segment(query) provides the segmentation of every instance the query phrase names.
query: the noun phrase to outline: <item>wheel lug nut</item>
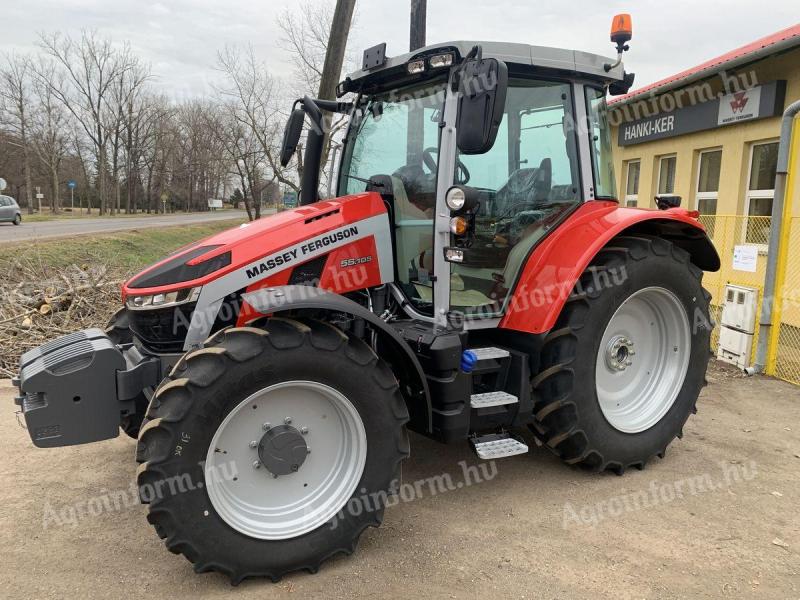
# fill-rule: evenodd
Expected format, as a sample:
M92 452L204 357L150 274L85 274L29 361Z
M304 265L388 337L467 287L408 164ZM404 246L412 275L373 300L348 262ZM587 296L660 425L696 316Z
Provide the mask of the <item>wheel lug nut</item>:
M262 429L265 431L269 430L271 428L271 424L272 423L266 422L262 425Z
M252 465L254 469L259 469L261 465L262 464L258 461L254 461Z
M288 425L289 424L291 424L292 420L292 418L291 417L287 417L284 419L284 423Z
M250 442L249 445L250 448L255 448L258 446L258 442L254 440Z
M305 435L309 432L308 427L301 427L300 432L303 435Z

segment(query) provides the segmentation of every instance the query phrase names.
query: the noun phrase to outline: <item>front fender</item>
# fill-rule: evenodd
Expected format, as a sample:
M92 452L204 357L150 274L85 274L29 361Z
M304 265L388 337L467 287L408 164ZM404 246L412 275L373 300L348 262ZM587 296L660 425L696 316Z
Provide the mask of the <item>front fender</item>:
M430 395L426 377L416 356L398 333L372 312L346 297L314 287L298 285L287 285L273 288L264 288L243 294L243 299L259 313L265 315L298 310L317 310L344 313L367 322L375 329L388 356L380 356L389 363L401 384L401 390L408 406L411 419L409 426L412 430L428 434L432 429L432 411Z
M568 297L580 277L597 253L615 237L624 234L644 234L662 237L690 252L692 262L705 271L717 271L720 267L720 260L716 250L696 217L697 213L679 208L664 211L627 208L621 207L615 202L596 201L583 204L533 249L515 285L505 314L500 323L501 328L533 333L543 333L552 329Z

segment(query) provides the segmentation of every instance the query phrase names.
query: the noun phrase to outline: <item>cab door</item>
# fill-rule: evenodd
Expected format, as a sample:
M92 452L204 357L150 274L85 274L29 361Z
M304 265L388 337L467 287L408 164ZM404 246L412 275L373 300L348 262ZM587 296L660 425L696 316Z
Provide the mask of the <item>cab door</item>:
M577 135L573 123L573 86L567 82L513 79L509 83L505 114L495 143L491 150L481 155L461 155L457 158L466 168L469 186L478 189L481 200L480 209L474 220L474 229L468 241L463 263L451 263L450 290L450 309L462 312L469 317L490 317L502 314L509 293L531 249L562 218L582 201Z

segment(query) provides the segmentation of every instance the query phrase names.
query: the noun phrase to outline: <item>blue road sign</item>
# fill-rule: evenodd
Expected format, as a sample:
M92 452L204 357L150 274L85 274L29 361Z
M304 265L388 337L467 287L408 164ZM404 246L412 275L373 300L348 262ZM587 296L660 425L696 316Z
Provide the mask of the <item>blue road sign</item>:
M77 186L77 184L75 180L69 180L67 183L67 187L71 189L75 189Z

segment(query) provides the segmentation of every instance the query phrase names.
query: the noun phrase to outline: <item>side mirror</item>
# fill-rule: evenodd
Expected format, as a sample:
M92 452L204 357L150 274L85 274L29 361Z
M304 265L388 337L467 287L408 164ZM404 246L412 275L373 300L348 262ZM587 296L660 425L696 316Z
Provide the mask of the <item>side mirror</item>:
M283 168L288 165L296 151L302 132L305 114L303 109L298 108L293 110L287 122L282 142L280 154L280 163Z
M493 147L503 118L508 84L508 72L506 64L496 59L481 59L479 50L477 58L466 61L461 68L458 86L461 95L457 121L457 143L459 151L463 154L469 155L485 153Z
M682 199L682 197L678 195L672 194L657 194L655 197L656 204L659 210L668 210L668 209L680 207Z

